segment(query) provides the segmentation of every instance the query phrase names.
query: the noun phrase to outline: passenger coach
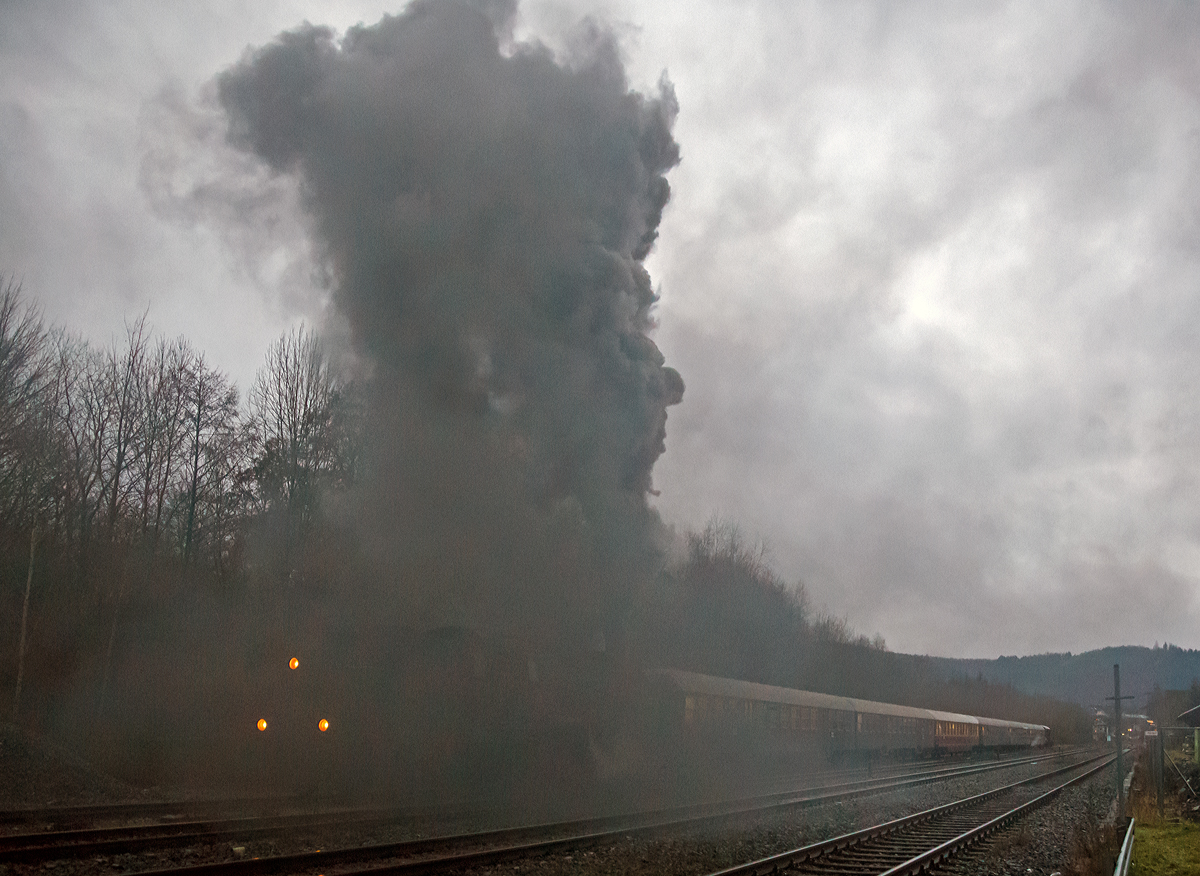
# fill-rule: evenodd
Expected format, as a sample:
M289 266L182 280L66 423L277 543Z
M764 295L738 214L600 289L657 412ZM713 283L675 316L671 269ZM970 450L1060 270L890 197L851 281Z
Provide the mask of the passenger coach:
M667 708L685 733L717 735L754 734L805 742L821 747L834 758L858 754L889 753L917 755L971 750L1027 747L1045 744L1048 726L902 706L728 679L671 669L655 670L664 685Z

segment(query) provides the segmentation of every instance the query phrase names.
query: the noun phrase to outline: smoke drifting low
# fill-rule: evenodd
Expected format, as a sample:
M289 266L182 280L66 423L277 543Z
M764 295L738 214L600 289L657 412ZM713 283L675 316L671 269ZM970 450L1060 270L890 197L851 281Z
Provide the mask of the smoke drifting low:
M655 295L644 265L670 192L664 174L680 160L671 131L678 105L665 77L651 98L630 90L612 35L593 25L567 58L556 59L544 45L507 41L515 6L418 0L399 15L349 30L339 42L330 29L306 25L249 54L219 79L220 99L230 118L230 141L299 180L334 282L334 304L369 379L369 473L360 499L361 527L370 575L387 589L391 609L416 622L491 625L544 635L618 634L631 593L656 567L660 524L646 501L653 465L664 449L666 408L680 400L684 385L649 337Z

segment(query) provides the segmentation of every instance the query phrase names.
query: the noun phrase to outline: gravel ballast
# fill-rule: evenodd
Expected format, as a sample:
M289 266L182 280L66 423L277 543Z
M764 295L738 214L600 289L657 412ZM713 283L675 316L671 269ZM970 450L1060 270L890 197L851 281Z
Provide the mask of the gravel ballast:
M666 838L643 839L632 837L622 843L459 871L470 876L489 874L537 874L543 876L562 874L663 874L667 876L705 874L800 847L835 836L942 805L1032 775L1032 767L1022 766L979 776L948 781L903 792L890 792L850 801L757 817L743 825L712 832L690 831ZM977 854L981 863L956 873L1050 873L1059 870L1069 855L1076 829L1081 829L1094 811L1107 810L1110 799L1104 797L1103 788L1111 788L1111 770L1105 770L1080 785L1088 791L1069 789L1041 810L1032 814L1028 830L1040 840L1012 853L999 839ZM995 852L997 869L985 861ZM1045 867L1050 860L1056 863L1050 870Z
M1037 767L1024 764L975 776L930 784L903 791L881 793L859 799L742 818L739 822L705 829L681 829L671 836L631 837L601 845L460 871L464 873L545 874L702 874L791 849L976 794L1033 775ZM61 876L88 876L226 860L236 857L263 857L322 848L341 848L370 843L395 842L445 832L452 826L445 823L360 831L342 829L247 842L219 842L141 855L123 855L59 863L54 871ZM1062 816L1054 815L1058 801L1033 816L1016 840L991 840L968 870L953 871L967 873L1025 873L1026 869L1013 869L1017 864L1035 862L1033 872L1051 873L1033 860L1038 853L1043 862L1064 860L1073 842L1073 820L1101 806L1102 788L1111 788L1111 778L1105 784L1106 771L1083 786L1097 788L1090 798L1073 789L1059 796L1073 801ZM9 874L45 873L40 866L9 865ZM459 823L453 831L479 829L493 825ZM997 865L981 864L989 854L995 857Z

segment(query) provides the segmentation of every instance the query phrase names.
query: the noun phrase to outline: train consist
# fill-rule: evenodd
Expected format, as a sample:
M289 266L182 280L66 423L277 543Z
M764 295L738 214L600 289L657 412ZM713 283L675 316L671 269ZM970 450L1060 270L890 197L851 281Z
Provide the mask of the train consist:
M996 750L1045 744L1046 726L873 702L642 665L633 660L602 652L533 651L519 641L488 639L462 628L444 628L393 639L386 670L361 657L280 653L265 668L251 698L241 706L243 772L264 786L332 792L364 789L381 796L396 788L431 797L449 788L483 787L532 799L559 785L568 797L585 787L637 787L654 775L658 784L696 785L716 775L785 770L810 764L883 758L917 758L976 749Z
M730 737L751 735L818 749L834 760L865 755L923 756L980 749L997 750L1044 745L1047 740L1048 726L868 701L735 680L670 669L659 669L654 672L668 714L676 718L685 736Z

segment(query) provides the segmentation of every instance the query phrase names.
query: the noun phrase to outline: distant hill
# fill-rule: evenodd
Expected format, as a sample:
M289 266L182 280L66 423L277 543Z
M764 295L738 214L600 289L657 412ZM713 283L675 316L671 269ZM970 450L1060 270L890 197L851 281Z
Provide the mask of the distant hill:
M1087 706L1110 706L1105 697L1112 697L1114 663L1120 665L1122 695L1133 694L1137 699L1125 702L1124 708L1144 709L1149 695L1157 684L1161 689L1185 689L1200 677L1200 650L1185 649L1169 644L1151 648L1136 646L1112 647L1080 653L1051 653L1022 657L1006 656L991 660L927 657L935 672L947 678L981 676L989 681L1009 684L1024 693L1049 696Z

